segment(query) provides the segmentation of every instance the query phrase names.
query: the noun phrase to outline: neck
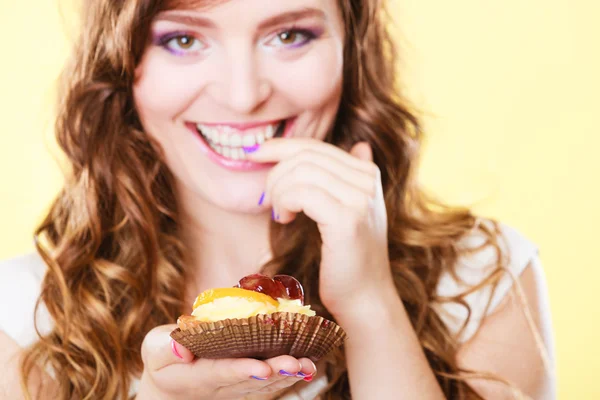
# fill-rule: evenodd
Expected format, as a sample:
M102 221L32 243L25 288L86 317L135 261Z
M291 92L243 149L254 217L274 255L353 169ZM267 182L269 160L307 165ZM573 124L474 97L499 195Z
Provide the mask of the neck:
M179 190L179 198L181 214L181 225L184 243L187 250L186 262L192 272L192 279L187 286L191 296L195 296L202 291L212 287L232 287L244 276L259 272L261 267L271 256L269 237L269 225L270 217L268 213L254 214L240 213L224 210L202 199L198 195L185 190Z

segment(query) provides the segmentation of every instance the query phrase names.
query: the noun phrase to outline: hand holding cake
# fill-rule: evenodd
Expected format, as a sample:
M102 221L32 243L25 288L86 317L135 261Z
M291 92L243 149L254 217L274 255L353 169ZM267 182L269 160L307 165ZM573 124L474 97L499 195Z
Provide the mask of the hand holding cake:
M302 381L311 382L317 371L315 362L345 341L346 333L334 323L317 316L304 301L304 292L301 284L292 276L278 275L272 278L258 274L243 277L235 287L210 289L203 292L196 298L191 315L183 315L178 319L176 327L169 325L156 328L147 335L142 346L142 353L145 366L138 399L154 398L185 399L191 398L200 399L240 398L247 394L267 395L276 393ZM174 340L168 343L168 331Z
M280 392L300 382L311 382L317 371L315 364L307 358L296 358L285 355L263 360L244 358L207 359L197 358L183 346L172 340L168 335L177 325L164 325L154 329L147 334L142 346L142 356L144 363L144 369L136 399L141 400L153 400L157 399L182 400L192 399L199 400L242 399L249 395L253 399L271 399Z

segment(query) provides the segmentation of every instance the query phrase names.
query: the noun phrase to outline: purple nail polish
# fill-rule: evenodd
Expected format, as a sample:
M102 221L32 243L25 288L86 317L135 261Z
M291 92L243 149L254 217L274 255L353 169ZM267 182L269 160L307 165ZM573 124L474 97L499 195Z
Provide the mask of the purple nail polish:
M315 374L308 374L308 375L301 372L300 372L295 376L298 378L300 378L307 382L311 382L314 378Z
M268 376L267 378L263 378L255 376L251 376L251 378L256 380L263 381L268 380Z
M256 144L256 145L249 147L243 147L244 152L247 154L255 153L260 148L260 144Z
M284 370L280 370L279 373L280 375L288 377L295 377L296 375L297 374L290 373Z
M276 217L275 212L276 211L272 210L272 220L276 220Z
M266 192L263 192L260 198L258 205L261 206L264 202L266 194Z

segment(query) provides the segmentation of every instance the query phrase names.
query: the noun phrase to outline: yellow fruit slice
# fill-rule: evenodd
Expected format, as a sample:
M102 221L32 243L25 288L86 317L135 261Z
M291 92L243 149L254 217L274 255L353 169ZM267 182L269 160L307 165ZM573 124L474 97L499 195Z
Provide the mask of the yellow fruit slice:
M192 308L195 309L201 305L209 303L217 299L227 297L236 297L243 298L249 301L265 303L269 303L276 307L279 305L278 301L271 297L265 294L240 288L219 288L215 289L210 289L203 292L197 297Z

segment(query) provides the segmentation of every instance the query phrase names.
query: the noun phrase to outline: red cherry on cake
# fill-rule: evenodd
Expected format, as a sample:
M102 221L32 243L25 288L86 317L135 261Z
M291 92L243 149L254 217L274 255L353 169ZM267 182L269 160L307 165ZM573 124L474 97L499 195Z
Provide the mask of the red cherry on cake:
M286 298L294 300L300 300L303 305L304 303L304 293L303 288L301 284L298 280L291 276L287 275L277 275L272 279L276 282L280 282L285 288L286 294Z
M254 291L268 295L276 299L281 298L296 300L300 300L303 305L304 303L304 293L303 288L300 282L291 276L285 275L277 275L272 279L264 274L252 274L241 279L236 287Z
M258 274L255 274L244 277L238 282L238 287L248 290L250 290L265 294L274 298L287 298L287 293L286 289L282 283L278 281L275 281L266 275Z

